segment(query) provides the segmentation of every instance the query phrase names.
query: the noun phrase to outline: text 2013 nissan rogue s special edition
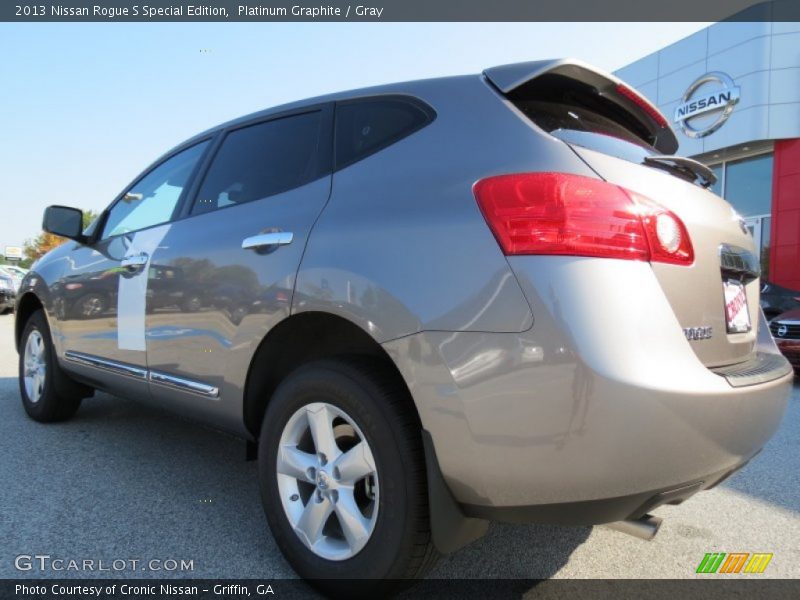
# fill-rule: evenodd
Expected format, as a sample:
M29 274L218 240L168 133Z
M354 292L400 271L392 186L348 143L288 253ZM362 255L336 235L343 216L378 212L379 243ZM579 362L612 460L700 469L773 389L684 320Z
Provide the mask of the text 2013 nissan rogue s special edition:
M752 238L731 206L707 189L714 176L704 165L676 155L677 137L653 105L619 80L572 59L499 66L482 74L389 85L290 104L226 123L188 140L156 161L83 232L79 210L52 205L44 215L45 230L73 239L49 253L23 281L16 320L20 388L25 411L39 422L69 418L94 388L158 404L246 438L257 455L263 505L271 530L290 564L305 578L407 578L423 576L439 554L451 552L482 534L489 520L575 524L612 523L644 536L659 524L648 512L713 486L745 464L775 432L787 403L793 370L775 346L759 308L759 268ZM99 305L83 296L104 290Z

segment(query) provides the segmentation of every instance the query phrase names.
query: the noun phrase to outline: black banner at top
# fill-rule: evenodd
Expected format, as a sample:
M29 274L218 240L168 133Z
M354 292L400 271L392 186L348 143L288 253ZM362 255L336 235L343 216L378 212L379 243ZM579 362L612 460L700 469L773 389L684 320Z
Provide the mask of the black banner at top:
M754 0L191 0L63 0L49 1L1 0L0 5L0 22L101 22L105 21L136 22L303 22L448 22L583 21L587 22L638 21L800 21L800 0L776 0L769 2Z

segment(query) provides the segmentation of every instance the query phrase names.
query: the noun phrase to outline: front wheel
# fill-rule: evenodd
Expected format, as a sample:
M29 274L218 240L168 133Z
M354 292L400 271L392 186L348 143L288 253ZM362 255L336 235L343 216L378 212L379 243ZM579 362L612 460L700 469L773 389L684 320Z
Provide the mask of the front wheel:
M49 328L43 312L39 309L27 320L20 342L19 367L19 385L24 409L29 416L36 421L47 422L63 421L73 416L80 406L82 396L77 385L67 380L66 375L60 370L50 338Z
M298 573L328 593L345 591L331 579L397 580L420 577L434 564L437 554L431 542L424 460L418 419L406 391L380 366L350 360L313 362L295 371L279 386L266 411L259 444L259 469L262 497L269 525L285 557ZM381 581L371 582L376 587L382 587Z

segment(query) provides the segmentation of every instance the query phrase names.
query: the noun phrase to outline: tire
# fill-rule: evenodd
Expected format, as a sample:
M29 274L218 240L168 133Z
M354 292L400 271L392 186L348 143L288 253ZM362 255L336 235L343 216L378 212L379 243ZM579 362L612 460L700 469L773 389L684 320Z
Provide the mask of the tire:
M72 382L59 367L53 348L48 324L42 310L36 310L26 322L20 342L18 379L23 406L29 417L40 422L55 422L67 420L73 416L80 406L81 400L87 394L84 387ZM35 368L36 375L31 374Z
M402 581L422 577L434 565L438 556L431 539L425 464L419 420L407 391L380 364L352 359L315 361L297 369L281 383L269 403L260 434L258 464L262 500L269 525L282 552L296 572L326 594L352 593L353 580L372 580L359 583L360 591L391 591L408 585ZM309 418L325 423L332 420L336 446L332 453L344 452L359 441L368 443L358 470L339 459L320 458L313 451L331 444L316 443L311 431ZM290 523L290 512L301 517L321 496L332 512L313 551ZM364 545L355 544L345 535L340 514L352 523L353 498L366 525L359 532L369 531ZM286 459L286 448L292 448L299 438L295 450L302 449L306 453L298 463ZM351 486L344 485L355 480L345 474L345 470L357 473L369 471L370 464L375 472ZM290 475L279 474L278 461L282 446L282 464L292 463ZM317 470L310 478L307 470L293 468L312 464Z

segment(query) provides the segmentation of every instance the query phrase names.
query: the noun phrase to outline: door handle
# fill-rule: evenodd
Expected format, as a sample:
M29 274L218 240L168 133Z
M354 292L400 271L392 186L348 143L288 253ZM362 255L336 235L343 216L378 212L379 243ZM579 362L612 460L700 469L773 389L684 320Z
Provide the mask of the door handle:
M290 244L293 239L293 233L280 231L281 232L272 232L259 234L245 238L242 242L242 249L255 249L270 246L278 246Z
M142 269L148 262L149 256L145 253L141 253L139 254L124 258L121 262L121 266L131 272L135 272Z

